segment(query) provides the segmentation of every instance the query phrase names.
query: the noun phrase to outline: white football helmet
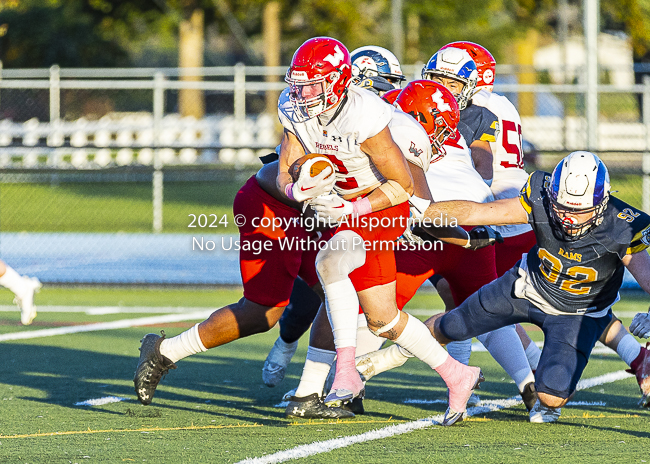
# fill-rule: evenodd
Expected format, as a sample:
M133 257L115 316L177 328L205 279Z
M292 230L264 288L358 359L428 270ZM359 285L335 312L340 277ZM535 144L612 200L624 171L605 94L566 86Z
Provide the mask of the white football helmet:
M460 110L465 109L474 92L478 79L478 71L475 63L467 51L457 48L452 47L439 50L434 54L426 65L422 69L422 79L433 80L434 77L441 77L454 79L464 84L460 93L455 96Z
M608 171L605 165L595 154L585 151L577 151L571 153L558 163L552 174L550 184L547 189L551 204L551 218L555 225L557 230L561 231L565 239L576 240L584 236L594 226L601 225L608 202L610 191L610 183ZM581 222L571 215L593 213L591 217Z
M352 72L353 76L361 76L366 77L379 76L385 79L395 88L401 88L401 82L406 80L401 69L400 63L393 53L384 48L376 46L365 46L356 49L350 53L350 57L352 64Z

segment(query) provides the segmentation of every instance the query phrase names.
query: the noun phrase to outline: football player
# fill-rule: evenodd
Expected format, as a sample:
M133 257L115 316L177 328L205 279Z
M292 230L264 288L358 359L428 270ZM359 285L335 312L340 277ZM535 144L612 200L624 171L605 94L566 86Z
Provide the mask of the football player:
M29 326L37 315L36 308L33 301L35 293L39 291L42 285L36 277L21 276L16 271L1 260L0 261L0 285L12 291L15 295L14 302L20 310L21 314L21 323Z
M240 268L244 289L242 298L237 302L221 308L212 313L209 318L177 336L167 339L164 335L148 334L141 340L140 355L134 378L135 390L139 401L145 405L150 404L162 376L172 369L176 369L176 362L188 356L258 333L267 331L277 323L288 304L298 276L317 294L324 299L315 268L317 246L304 249L283 250L280 242L284 239L297 240L328 241L332 231L307 230L300 222L302 205L289 199L277 190L278 160L267 164L255 175L249 179L236 195L233 206L233 213L245 218L244 224L239 224ZM354 417L351 412L337 408L327 408L318 397L310 402L310 409L319 411L321 417L333 418ZM255 221L263 217L268 218L271 225L275 217L282 220L283 227L266 226ZM322 179L329 173L333 180L333 166L323 172Z
M496 199L513 198L518 197L520 191L527 181L528 175L524 170L521 131L521 119L516 109L506 97L493 92L496 67L496 61L489 51L480 45L470 42L454 42L441 48L451 47L460 48L468 52L476 64L478 72L478 79L475 92L471 100L474 105L485 107L497 116L500 129L496 136L496 140L490 144L494 156L493 167L494 178L490 187ZM495 246L497 273L499 277L509 270L536 242L535 235L529 223L496 227L505 240ZM627 330L615 315L599 341L618 353L635 374L633 363L637 366L647 354L646 348L642 347ZM541 351L530 339L522 328L517 326L520 335L532 368L536 369Z
M333 237L317 256L316 267L324 290L328 317L331 323L337 358L334 382L325 402L330 405L338 405L362 395L364 386L355 366L355 355L358 307L360 303L366 316L369 328L375 335L390 339L415 355L439 373L449 388L450 406L443 425L452 425L465 410L466 401L481 378L480 369L459 364L435 341L423 323L397 310L395 290L395 258L393 252L379 245L393 241L403 233L409 213L409 199L413 191L413 179L401 150L394 142L388 127L395 110L369 91L350 85L351 65L349 53L343 44L331 38L321 37L307 40L295 53L286 79L290 86L280 97L279 114L285 130L281 145L278 186L290 199L308 202L320 215L340 223ZM331 185L324 183L305 186L302 176L294 183L289 173L289 167L306 153L325 153L337 167L335 193L330 195ZM389 226L377 228L371 225L371 219ZM413 122L412 129L421 133L421 127ZM466 243L467 237L458 237L458 243ZM354 217L365 220L347 221Z
M462 224L531 224L538 243L507 273L479 290L458 307L436 319L434 330L438 341L464 340L512 323L532 322L544 331L545 341L536 373L537 402L530 413L530 422L553 422L559 420L561 409L573 394L593 347L612 319L611 307L617 302L625 268L629 270L646 292L650 292L650 256L645 251L650 243L650 217L610 194L609 174L603 162L594 153L579 151L570 154L558 163L552 174L539 171L532 173L518 198L509 198L487 203L457 201L433 203L426 211L425 217L452 217ZM646 355L634 369L645 374L644 405L650 402L649 359Z
M288 365L297 347L298 339L308 330L318 311L317 298L309 289L303 289L303 285L297 280L289 305L279 321L280 334L268 355L263 367L262 377L265 384L270 387L278 385L283 379ZM350 53L353 77L351 84L367 89L380 96L391 90L395 90L399 93L401 84L405 79L399 62L393 53L384 48L376 46L365 46L356 49ZM357 356L378 349L375 345L375 337L365 337L368 332L365 318L360 318L357 339ZM365 343L366 339L372 341L369 345Z
M461 118L458 129L470 148L473 162L477 171L488 185L492 182L493 174L492 165L494 160L489 142L494 142L499 128L496 116L486 108L473 105L471 99L478 81L478 73L476 65L469 54L460 48L449 47L436 52L422 69L422 78L438 82L448 88L456 98L460 110Z

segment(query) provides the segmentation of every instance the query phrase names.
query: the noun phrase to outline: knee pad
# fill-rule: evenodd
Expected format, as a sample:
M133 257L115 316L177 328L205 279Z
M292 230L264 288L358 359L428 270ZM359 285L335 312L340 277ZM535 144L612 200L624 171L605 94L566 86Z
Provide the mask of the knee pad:
M324 285L330 283L338 282L348 277L351 272L365 264L366 256L366 252L363 243L363 239L356 233L350 230L345 230L335 234L325 247L318 254L316 258L316 268L319 278Z

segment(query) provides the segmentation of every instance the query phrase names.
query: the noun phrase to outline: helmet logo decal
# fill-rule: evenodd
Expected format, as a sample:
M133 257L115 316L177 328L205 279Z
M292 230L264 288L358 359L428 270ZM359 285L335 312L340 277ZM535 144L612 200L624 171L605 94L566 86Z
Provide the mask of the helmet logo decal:
M323 58L323 61L327 61L328 62L333 66L339 66L341 62L345 59L345 55L337 44L334 48L335 52L334 54L330 54Z
M437 89L435 93L431 95L431 97L432 101L436 104L438 109L440 112L444 112L451 111L451 106L446 102L444 100L442 92L438 89Z
M491 69L486 69L483 74L483 79L484 83L488 84L492 83L494 79L494 75Z

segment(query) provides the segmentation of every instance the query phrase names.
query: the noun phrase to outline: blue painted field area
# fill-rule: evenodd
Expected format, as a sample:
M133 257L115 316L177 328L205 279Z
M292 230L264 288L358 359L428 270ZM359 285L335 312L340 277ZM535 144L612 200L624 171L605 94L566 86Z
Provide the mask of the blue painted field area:
M238 261L238 251L224 251L222 245L222 238L227 248L232 235L146 234L120 233L1 233L0 238L0 257L20 273L38 277L42 282L63 283L107 283L120 284L124 283L161 284L241 284ZM203 236L203 252L197 244L201 242Z

